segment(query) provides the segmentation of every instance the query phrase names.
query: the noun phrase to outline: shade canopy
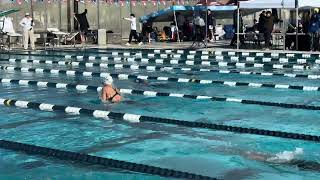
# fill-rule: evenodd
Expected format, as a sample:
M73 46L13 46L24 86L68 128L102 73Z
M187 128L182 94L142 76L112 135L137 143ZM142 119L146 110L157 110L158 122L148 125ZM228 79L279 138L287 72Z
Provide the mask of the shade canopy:
M167 8L159 11L154 12L145 16L140 17L140 21L144 21L147 20L152 19L153 22L167 22L174 21L174 12L178 12L183 15L186 16L192 17L195 12L204 11L208 8L209 9L214 13L216 18L225 18L232 17L232 13L229 12L237 9L237 7L235 6L207 6L209 7L203 6L171 6Z
M8 10L0 11L0 17L6 16L19 11L19 9L10 9Z
M301 8L309 8L316 7L320 7L320 0L298 0L298 7Z
M243 1L239 2L239 5L240 9L267 9L271 8L278 9L284 8L285 9L292 9L296 7L295 4L295 0L251 0L247 1ZM304 0L307 1L319 1L317 0Z

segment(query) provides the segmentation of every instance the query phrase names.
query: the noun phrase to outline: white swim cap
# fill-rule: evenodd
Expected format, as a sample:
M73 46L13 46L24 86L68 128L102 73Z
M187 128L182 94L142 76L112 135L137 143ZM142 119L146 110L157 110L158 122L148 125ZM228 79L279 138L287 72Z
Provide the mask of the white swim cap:
M107 76L106 76L104 81L103 84L107 85L111 85L113 82L113 78L109 75Z

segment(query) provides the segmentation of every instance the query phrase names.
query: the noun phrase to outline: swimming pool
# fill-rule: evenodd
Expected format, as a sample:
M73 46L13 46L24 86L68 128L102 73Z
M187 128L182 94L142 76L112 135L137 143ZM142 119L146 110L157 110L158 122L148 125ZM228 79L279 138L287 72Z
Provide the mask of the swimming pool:
M207 51L167 50L90 49L85 51L41 51L30 54L18 52L2 53L0 57L0 102L1 106L0 127L1 138L0 147L0 179L18 178L63 179L155 179L180 178L205 179L215 178L225 179L318 179L320 170L319 119L320 103L319 99L320 75L318 71L319 55L299 54ZM114 77L115 83L126 99L120 104L104 104L99 101L97 91L104 77L109 74ZM136 79L143 79L148 83L138 83Z

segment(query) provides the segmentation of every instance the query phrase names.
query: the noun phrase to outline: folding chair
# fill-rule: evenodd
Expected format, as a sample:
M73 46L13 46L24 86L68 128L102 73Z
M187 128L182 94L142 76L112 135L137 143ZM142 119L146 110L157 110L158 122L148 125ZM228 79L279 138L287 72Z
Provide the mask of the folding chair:
M262 45L261 44L265 41L264 36L264 34L262 33L257 33L256 36L256 40L255 42L261 49Z
M74 47L76 46L76 39L75 39L78 34L79 36L79 32L74 32L72 33L68 33L65 37L64 42L67 46L68 43L72 43L70 45Z
M53 47L55 46L59 46L61 42L61 39L64 39L68 34L68 33L60 31L58 28L47 28L47 38L49 41L49 45L50 43Z
M254 44L255 40L255 33L253 32L248 32L250 33L246 33L244 39L245 44L249 44L248 45Z

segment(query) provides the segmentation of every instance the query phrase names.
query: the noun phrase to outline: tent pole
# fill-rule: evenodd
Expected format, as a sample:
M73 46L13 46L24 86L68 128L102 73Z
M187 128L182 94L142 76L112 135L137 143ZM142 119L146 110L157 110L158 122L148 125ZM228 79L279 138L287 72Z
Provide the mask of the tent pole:
M59 28L61 31L62 27L62 19L61 15L62 9L61 11L62 6L62 2L60 0L58 5L59 9Z
M283 34L282 32L283 36L283 50L286 50L286 29L287 25L286 24L286 20L284 20L283 23ZM283 12L283 7L282 9L282 14Z
M119 8L120 18L119 17L120 21L120 29L121 37L121 41L122 43L123 33L123 29L121 28L123 28L121 19L122 17L122 13L121 9L122 11L121 6L122 5L118 4Z
M45 31L47 31L48 25L48 14L46 11L45 16ZM45 0L44 3L45 8L47 11L48 5L48 0Z
M299 23L298 19L299 13L298 15L299 11L297 4L296 7L296 50L298 50L298 42L299 44L298 39L299 27Z
M100 29L100 0L98 0L97 3L97 17L98 25L98 29Z
M33 0L31 0L30 3L30 5L31 17L34 18L34 14L33 9L34 11L33 6Z
M237 2L237 50L239 50L239 48L240 42L239 44L240 38L240 33L239 35L240 31L240 28L239 30L240 26L240 11L239 2Z
M205 28L206 26L205 40L205 46L207 49L208 39L208 27L207 29L208 25L207 22L208 24L208 4L207 6L208 1L206 0L206 13L205 11L206 17L206 23L204 24L206 24Z
M177 23L177 19L175 9L173 5L174 10L173 8L174 16L175 25L177 30L177 34L178 42L180 43L179 31Z

